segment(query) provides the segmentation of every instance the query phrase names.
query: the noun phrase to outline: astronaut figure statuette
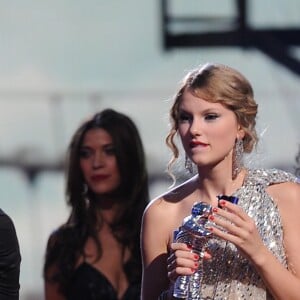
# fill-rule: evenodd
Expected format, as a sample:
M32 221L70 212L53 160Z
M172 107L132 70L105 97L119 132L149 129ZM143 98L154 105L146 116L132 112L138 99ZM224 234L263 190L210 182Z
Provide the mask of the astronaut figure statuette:
M200 290L202 273L203 273L203 266L202 262L205 250L206 249L210 238L213 234L205 227L212 223L207 219L212 213L212 207L210 204L203 202L197 202L192 206L191 214L184 219L182 224L179 229L174 231L174 242L180 242L188 244L192 247L191 251L199 255L200 260L198 268L193 275L179 276L175 282L173 296L180 299L191 300L201 300ZM234 204L237 204L239 199L234 196L218 195L217 197L218 201L223 200L229 201Z
M202 268L202 261L204 253L209 237L213 234L204 226L207 224L209 215L212 214L212 206L204 202L196 202L193 206L191 211L191 215L187 216L183 221L182 225L174 233L174 241L179 242L186 243L192 247L191 251L198 254L200 258L200 262L198 268L193 275L179 276L175 282L173 296L181 299L192 300L200 300L199 290L201 282Z

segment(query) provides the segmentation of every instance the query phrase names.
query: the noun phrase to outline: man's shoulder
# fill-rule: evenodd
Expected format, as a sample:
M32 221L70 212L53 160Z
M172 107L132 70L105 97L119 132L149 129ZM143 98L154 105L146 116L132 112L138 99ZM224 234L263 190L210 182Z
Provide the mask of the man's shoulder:
M14 223L10 216L1 209L0 210L0 230L13 230L14 232L15 228Z

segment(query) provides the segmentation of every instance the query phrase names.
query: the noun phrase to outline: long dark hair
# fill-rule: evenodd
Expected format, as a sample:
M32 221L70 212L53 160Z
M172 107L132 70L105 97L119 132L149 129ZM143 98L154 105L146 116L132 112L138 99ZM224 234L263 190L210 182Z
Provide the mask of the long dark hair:
M89 129L101 128L107 131L112 137L118 166L120 172L121 182L117 192L122 198L119 204L121 208L114 221L110 226L115 237L124 247L128 247L131 252L131 258L123 265L129 281L141 280L140 233L140 229L142 214L149 200L148 179L144 149L138 130L134 123L128 116L111 109L105 109L84 122L77 130L73 136L68 149L66 163L66 192L67 204L72 208L68 221L52 234L48 241L44 269L45 280L51 280L59 283L62 292L66 291L79 256L84 255L84 246L88 237L92 237L96 243L98 251L98 258L101 258L101 245L98 239L96 230L99 225L99 216L97 217L97 209L94 201L87 201L84 189L84 178L80 166L80 150L84 136ZM48 278L45 273L54 264L58 269L54 277Z

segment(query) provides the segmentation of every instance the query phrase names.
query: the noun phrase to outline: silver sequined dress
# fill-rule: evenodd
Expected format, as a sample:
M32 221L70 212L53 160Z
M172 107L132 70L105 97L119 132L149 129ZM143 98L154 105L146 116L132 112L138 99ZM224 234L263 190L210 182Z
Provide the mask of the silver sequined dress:
M216 238L212 238L209 243L209 249L213 256L212 261L203 261L203 266L204 270L201 285L201 299L228 300L245 299L249 300L272 299L272 297L267 293L265 285L249 260L242 257L234 245ZM242 187L237 190L233 195L239 197L239 204L255 222L259 232L265 244L285 267L287 266L285 251L283 245L283 233L281 220L278 209L272 198L266 193L266 187L270 185L289 181L297 183L297 179L294 175L275 169L266 170L262 169L257 169L253 170L248 170L248 174Z

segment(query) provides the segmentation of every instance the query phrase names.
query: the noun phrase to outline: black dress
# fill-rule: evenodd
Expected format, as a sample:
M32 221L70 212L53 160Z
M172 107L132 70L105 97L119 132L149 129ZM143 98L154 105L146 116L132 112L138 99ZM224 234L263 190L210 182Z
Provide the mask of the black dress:
M20 286L19 282L20 268L21 258L18 241L15 229L13 222L9 216L7 215L0 209L0 300L15 300L19 299L19 290Z
M69 288L67 298L69 300L118 300L116 291L106 277L98 270L91 265L85 262L83 262L75 271L71 284L71 288ZM140 300L140 282L131 282L129 286L122 299L123 300Z

